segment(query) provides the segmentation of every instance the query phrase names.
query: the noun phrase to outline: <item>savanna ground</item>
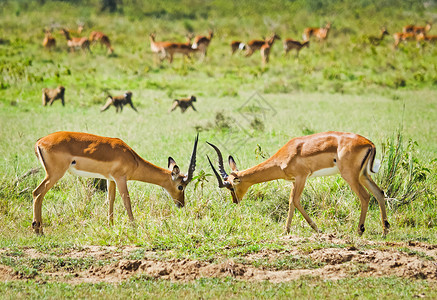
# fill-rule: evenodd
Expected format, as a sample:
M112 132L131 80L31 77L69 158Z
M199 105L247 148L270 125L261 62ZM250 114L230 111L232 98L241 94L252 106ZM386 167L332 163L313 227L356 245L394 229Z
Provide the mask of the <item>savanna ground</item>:
M428 45L418 48L415 43L403 44L393 51L391 35L378 46L368 44L368 35L378 35L380 26L386 26L390 33L399 32L404 24L436 21L437 6L434 1L265 1L261 2L197 1L120 1L115 12L101 11L101 1L1 1L0 36L0 148L3 158L0 162L0 293L2 298L290 298L437 298L437 177L436 46ZM283 180L254 185L239 206L233 204L227 191L219 189L206 160L206 154L215 157L204 141L218 144L226 155L232 154L241 170L261 162L293 137L330 130L355 132L369 138L376 144L383 167L374 179L386 191L390 233L382 239L378 204L372 199L363 237L356 234L360 207L357 198L340 176L312 179L307 184L301 203L323 232L316 235L299 213L294 214L291 235L282 235L291 185ZM136 227L130 225L119 195L116 200L114 226L108 226L105 193L95 188L90 180L67 175L46 195L43 205L44 237L32 234L32 191L45 176L34 154L33 145L38 138L59 130L80 131L121 138L143 157L164 168L171 155L186 173L195 135L201 133L195 178L186 191L186 206L179 210L162 188L139 182L129 182ZM334 22L327 42L320 44L314 41L296 59L292 54L283 58L281 41L274 44L270 63L262 68L259 52L247 59L240 53L230 56L229 41L237 39L246 41L276 32L283 38L300 39L304 26L322 26L329 21ZM158 40L183 41L186 33L206 34L210 28L215 33L204 62L196 54L191 61L176 57L174 62L158 64L150 50L148 34L155 31ZM75 28L79 22L85 25L84 36L95 30L106 32L116 51L109 56L100 46L92 47L92 54L68 53L65 38L58 33L61 27ZM108 92L117 95L131 89L138 114L128 107L119 115L112 109L99 113ZM41 106L41 88L66 86L66 105ZM195 111L167 113L174 98L197 96ZM58 46L51 52L42 48L43 28L52 26Z

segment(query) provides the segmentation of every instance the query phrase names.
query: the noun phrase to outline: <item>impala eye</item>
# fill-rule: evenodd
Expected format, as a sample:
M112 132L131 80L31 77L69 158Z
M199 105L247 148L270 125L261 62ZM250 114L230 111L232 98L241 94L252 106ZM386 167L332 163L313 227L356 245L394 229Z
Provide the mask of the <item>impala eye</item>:
M183 190L183 186L179 185L181 186L178 186L178 190L182 191Z

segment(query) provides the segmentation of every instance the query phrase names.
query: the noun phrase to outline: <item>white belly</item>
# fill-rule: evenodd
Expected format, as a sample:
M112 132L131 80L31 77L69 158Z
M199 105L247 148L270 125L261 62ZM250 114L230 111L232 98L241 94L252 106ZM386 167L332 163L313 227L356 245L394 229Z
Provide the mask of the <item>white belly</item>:
M309 178L318 177L326 176L335 175L340 173L338 168L337 166L333 166L335 167L321 169L314 172L309 176Z
M109 179L107 178L101 174L97 173L88 172L80 170L78 170L72 167L70 167L69 170L71 173L82 177L93 178L94 178Z

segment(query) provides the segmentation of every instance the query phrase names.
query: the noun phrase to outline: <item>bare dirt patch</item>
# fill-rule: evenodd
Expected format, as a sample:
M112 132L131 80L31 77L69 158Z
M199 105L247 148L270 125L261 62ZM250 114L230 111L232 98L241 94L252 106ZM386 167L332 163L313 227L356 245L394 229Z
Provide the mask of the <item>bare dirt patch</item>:
M77 249L65 250L59 254L52 254L42 253L30 248L21 249L20 259L91 259L95 261L105 261L105 264L95 264L85 269L66 268L62 266L52 267L48 270L42 269L24 276L20 271L10 266L0 264L0 281L34 278L35 280L68 282L74 284L78 283L119 282L135 276L143 276L175 281L190 281L205 277L217 278L232 277L240 280L253 281L262 281L266 280L277 283L298 279L302 276L313 276L332 280L350 277L364 277L395 276L416 279L426 279L432 281L437 281L437 246L419 242L396 243L388 242L374 242L362 240L356 243L329 235L316 235L310 238L285 237L281 239L284 244L293 245L284 250L263 250L259 252L247 254L234 259L224 258L214 263L196 260L182 259L162 259L156 252L150 251L144 253L141 259L128 259L137 251L143 250L139 247L110 247L90 246ZM305 267L305 263L301 267L277 268L274 262L285 257L296 257L296 262L301 259L316 263L316 267ZM4 258L12 255L8 249L0 249L0 256ZM318 247L312 248L314 242L324 242L334 246ZM261 261L265 264L256 264Z

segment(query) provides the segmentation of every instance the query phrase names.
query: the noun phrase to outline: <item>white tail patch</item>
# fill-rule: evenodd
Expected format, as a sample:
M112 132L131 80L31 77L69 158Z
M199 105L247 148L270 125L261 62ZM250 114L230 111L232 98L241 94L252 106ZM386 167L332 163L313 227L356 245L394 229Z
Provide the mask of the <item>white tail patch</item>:
M193 43L192 45L192 49L197 49L198 47L197 43Z
M368 166L368 171L370 171L372 173L378 173L379 170L381 166L381 161L379 159L375 159L372 168L369 163Z
M247 47L246 46L244 43L240 43L239 45L239 49L242 50L243 50Z

